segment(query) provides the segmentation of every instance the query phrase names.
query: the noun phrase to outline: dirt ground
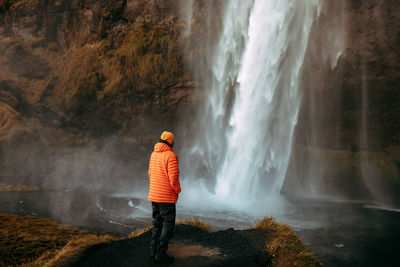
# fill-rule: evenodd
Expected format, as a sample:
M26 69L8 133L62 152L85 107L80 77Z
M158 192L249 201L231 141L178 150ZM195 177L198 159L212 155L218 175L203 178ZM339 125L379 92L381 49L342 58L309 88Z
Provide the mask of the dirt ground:
M167 253L175 257L175 263L171 266L265 266L269 263L270 257L263 251L268 232L262 229L244 230L235 230L231 228L226 230L208 233L190 225L177 225ZM138 237L110 242L110 243L95 245L85 250L82 254L71 266L158 266L151 262L149 245L150 243L150 232L148 231Z

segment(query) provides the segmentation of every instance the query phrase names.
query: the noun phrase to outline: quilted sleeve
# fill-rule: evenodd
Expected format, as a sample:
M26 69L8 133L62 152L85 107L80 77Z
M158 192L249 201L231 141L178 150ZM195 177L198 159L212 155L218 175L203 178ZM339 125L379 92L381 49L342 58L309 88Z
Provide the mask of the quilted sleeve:
M179 178L179 171L178 158L175 153L171 153L168 159L168 165L167 165L169 180L170 180L170 184L172 188L177 194L181 192L181 190Z

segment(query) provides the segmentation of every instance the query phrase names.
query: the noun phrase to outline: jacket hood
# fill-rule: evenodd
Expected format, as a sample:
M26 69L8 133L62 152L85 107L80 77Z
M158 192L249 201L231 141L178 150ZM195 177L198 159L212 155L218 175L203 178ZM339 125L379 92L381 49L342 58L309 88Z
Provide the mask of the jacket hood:
M170 150L172 151L172 148L171 147L164 143L156 143L154 147L154 151L157 152L162 152Z

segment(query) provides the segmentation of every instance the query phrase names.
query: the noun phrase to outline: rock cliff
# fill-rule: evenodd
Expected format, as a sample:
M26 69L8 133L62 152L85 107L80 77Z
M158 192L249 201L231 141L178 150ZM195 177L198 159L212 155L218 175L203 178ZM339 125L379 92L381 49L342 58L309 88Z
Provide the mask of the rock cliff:
M400 5L398 1L379 1L375 0L363 1L348 0L344 1L327 1L319 20L314 25L304 66L302 83L303 93L303 103L297 127L297 138L285 188L296 188L297 192L310 191L325 195L342 195L355 198L367 198L372 197L384 202L391 203L400 201L387 196L397 196L399 191L400 143L400 96L399 92L400 84L400 58L399 13ZM336 64L332 65L338 54L330 55L323 49L337 45L339 41L342 50Z
M0 49L2 53L0 57L1 102L10 110L6 114L14 112L27 119L37 119L41 127L73 129L85 135L98 136L146 126L152 123L145 117L153 115L159 120L172 120L178 111L178 105L186 100L193 86L180 49L180 28L178 6L174 1L3 1L0 18Z
M192 99L194 85L183 54L185 43L190 43L190 39L182 37L183 21L180 14L179 3L175 1L128 1L75 1L7 0L0 2L0 117L1 175L3 180L12 181L24 180L33 183L41 176L55 175L67 178L58 173L57 166L61 162L72 162L61 155L75 158L82 152L72 152L89 146L97 150L102 148L105 142L95 141L110 136L118 136L126 141L111 144L115 153L100 160L89 155L85 149L81 158L94 159L86 164L91 172L105 161L119 163L121 154L144 145L150 147L157 137L148 135L151 130L174 127L178 116ZM86 173L82 167L77 173ZM76 169L74 162L69 168Z
M200 0L193 2L193 15L190 19L191 31L187 27L188 19L181 8L185 1L161 0L123 0L117 1L71 0L0 0L0 140L2 147L2 170L27 156L25 145L33 146L41 153L47 153L55 147L81 147L111 135L125 140L116 147L128 149L144 146L148 149L157 138L154 134L164 128L174 128L181 117L190 121L196 104L201 100L201 84L196 84L198 73L193 72L192 65L203 66L207 60L204 52L213 38L208 39L209 34L218 32L221 18L219 10L224 1ZM399 188L400 149L399 48L399 4L397 0L342 1L327 1L318 22L314 25L304 66L302 79L303 103L297 127L296 142L284 189L301 188L305 190L312 183L321 194L330 193L353 194L352 188L358 188L360 196L369 195L375 179L365 180L366 173L384 178L390 182L377 185L383 188ZM327 45L342 45L341 54L326 54ZM42 161L43 166L49 163L47 159ZM11 175L4 170L2 176ZM214 16L205 16L211 12Z

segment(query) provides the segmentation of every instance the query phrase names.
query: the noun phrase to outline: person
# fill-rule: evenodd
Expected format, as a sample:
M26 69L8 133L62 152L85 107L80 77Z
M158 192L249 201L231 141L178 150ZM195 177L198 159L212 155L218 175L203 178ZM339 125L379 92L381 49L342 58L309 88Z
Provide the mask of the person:
M175 225L176 209L176 203L178 199L178 195L181 191L179 176L179 171L178 158L173 150L175 135L168 131L164 131L161 135L160 140L155 146L150 158L148 176L149 174L149 190L148 199L152 204L152 226L153 224L151 239L151 257L153 261L160 263L169 264L174 262L174 257L167 255L168 243L173 234L173 230Z

